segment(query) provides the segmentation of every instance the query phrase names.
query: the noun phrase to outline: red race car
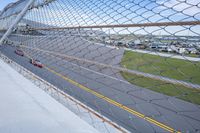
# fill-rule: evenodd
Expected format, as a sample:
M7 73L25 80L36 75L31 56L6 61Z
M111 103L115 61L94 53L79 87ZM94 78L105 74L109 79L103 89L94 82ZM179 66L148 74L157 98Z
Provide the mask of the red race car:
M30 59L30 63L34 65L35 66L40 67L38 68L43 68L43 64L38 60Z
M22 50L18 49L16 49L15 52L17 55L24 56L24 52Z

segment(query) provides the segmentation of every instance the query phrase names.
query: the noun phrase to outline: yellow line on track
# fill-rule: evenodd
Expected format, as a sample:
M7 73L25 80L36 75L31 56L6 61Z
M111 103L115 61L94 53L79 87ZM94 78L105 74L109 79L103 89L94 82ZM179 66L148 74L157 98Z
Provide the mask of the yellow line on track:
M67 81L83 90L84 90L96 96L97 97L102 99L113 105L114 105L138 117L149 122L150 123L155 125L169 132L174 133L180 133L180 132L162 123L147 116L128 107L113 100L93 90L73 80L66 76L61 75L63 74L58 73L55 71L51 69L46 66L45 68L51 72L62 78Z

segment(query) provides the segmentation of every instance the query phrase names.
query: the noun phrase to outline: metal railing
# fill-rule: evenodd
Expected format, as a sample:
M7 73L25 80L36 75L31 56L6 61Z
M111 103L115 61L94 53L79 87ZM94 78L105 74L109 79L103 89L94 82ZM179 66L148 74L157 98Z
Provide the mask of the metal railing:
M69 109L82 119L89 123L92 126L100 131L104 132L115 133L119 132L124 133L128 133L128 131L124 129L115 123L111 121L107 118L103 116L86 105L85 105L81 102L67 94L53 85L39 77L33 73L15 62L6 56L1 53L0 56L0 57L5 63L9 64L12 68L18 72L33 83L37 86L43 90L59 102L67 108Z
M99 1L93 0L50 0L46 1L40 0L35 0L33 4L29 7L24 15L16 26L10 27L11 34L6 34L2 31L4 43L0 49L1 52L16 62L72 97L83 103L96 112L121 126L131 132L196 132L200 131L200 117L196 116L200 111L199 105L200 103L200 42L200 1L178 0L100 0ZM3 18L0 17L1 24L0 29L4 29L6 23L14 21L9 18L16 13L15 5L8 10L14 10ZM40 69L32 68L27 60L30 58L38 60L46 67ZM13 52L17 49L22 50L26 57L16 56ZM22 8L16 11L22 11Z

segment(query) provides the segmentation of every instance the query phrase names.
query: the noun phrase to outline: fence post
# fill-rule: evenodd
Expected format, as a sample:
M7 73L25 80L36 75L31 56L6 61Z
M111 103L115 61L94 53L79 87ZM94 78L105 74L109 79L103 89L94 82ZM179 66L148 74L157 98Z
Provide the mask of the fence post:
M0 41L0 45L2 45L4 40L8 37L6 36L9 36L11 33L13 29L18 23L27 11L31 5L32 5L35 0L29 0L28 2L21 12L19 13L14 21L3 36Z

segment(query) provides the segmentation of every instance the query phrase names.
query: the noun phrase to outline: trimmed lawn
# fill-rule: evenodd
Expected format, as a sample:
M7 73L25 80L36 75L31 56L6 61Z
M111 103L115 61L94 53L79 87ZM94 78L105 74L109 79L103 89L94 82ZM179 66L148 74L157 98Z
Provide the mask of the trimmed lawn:
M176 79L185 81L193 83L200 84L200 62L192 62L184 60L171 58L167 57L162 57L154 55L147 54L134 52L130 51L125 51L121 63L122 66L129 69L136 70L143 72L154 74Z
M192 62L179 59L177 59L162 57L154 55L140 53L129 51L125 51L123 58L121 62L121 66L129 69L136 70L144 72L163 76L180 80L182 80L193 83L200 84L200 62ZM157 92L170 96L172 96L189 102L200 105L200 90L195 89L186 87L185 86L172 84L162 81L149 78L132 74L125 72L121 72L121 74L126 80L135 85L143 87L151 90Z
M135 85L143 87L166 95L171 96L187 101L195 104L199 104L200 106L200 90L198 90L179 85L175 85L168 83L167 83L163 81L153 79L140 76L124 72L121 72L121 74L126 80Z

